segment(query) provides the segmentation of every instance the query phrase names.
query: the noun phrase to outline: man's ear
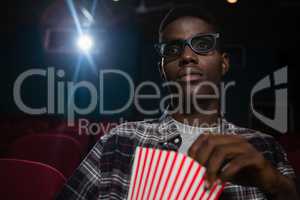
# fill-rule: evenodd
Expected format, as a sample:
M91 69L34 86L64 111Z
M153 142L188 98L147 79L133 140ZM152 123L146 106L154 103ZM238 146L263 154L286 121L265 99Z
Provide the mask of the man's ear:
M223 76L228 72L229 68L229 63L230 61L228 53L224 52L223 52L221 56L222 58L222 76Z

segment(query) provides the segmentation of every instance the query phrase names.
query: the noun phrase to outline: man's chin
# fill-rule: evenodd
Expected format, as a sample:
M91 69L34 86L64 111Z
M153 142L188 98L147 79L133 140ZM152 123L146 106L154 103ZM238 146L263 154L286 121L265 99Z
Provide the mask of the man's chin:
M200 98L201 98L202 95L203 97L209 95L217 95L212 92L214 91L204 89L200 89L200 90L196 88L190 87L188 88L184 88L183 91L184 96L188 97L187 96L191 97Z
M193 95L216 95L216 93L218 90L218 86L211 82L205 81L190 81L188 82L180 82L181 87L183 94L187 94L192 96Z
M204 86L200 87L199 84L200 83L191 83L189 84L185 84L181 86L183 87L181 87L184 93L193 94L199 94L199 95L203 94L203 95L211 93L212 89L208 89L210 88Z

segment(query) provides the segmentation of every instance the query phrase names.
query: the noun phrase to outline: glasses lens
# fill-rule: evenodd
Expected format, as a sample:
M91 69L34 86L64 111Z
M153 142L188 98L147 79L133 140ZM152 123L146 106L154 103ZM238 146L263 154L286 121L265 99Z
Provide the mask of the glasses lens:
M198 36L194 37L191 41L191 44L195 51L200 52L207 52L213 49L215 45L215 37L212 35L200 35L202 36Z
M182 45L180 41L173 41L173 42L162 44L161 49L161 54L166 57L171 57L178 56L181 52Z

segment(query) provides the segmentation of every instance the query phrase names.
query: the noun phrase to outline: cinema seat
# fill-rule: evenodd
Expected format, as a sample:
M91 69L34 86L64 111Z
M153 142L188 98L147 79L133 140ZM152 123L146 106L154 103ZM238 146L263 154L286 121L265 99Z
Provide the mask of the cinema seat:
M57 169L61 172L67 177L71 175L80 162L81 158L82 150L80 144L73 138L65 135L39 134L31 134L18 139L9 147L7 157L35 161L47 164Z
M86 155L87 151L88 152L90 145L90 136L86 134L83 134L79 135L78 131L77 131L70 129L62 129L57 130L51 130L46 132L38 133L36 134L41 134L58 135L65 135L65 136L73 138L79 143L82 150L82 156Z
M62 187L66 180L64 176L59 171L52 167L48 165L37 162L29 161L25 160L11 159L0 159L0 175L1 179L0 184L0 189L1 199L10 200L22 200L20 199L29 200L53 200Z

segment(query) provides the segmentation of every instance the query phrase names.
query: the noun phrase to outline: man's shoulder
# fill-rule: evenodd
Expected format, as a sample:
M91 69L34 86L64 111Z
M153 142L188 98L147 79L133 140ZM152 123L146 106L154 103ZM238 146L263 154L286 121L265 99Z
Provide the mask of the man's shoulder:
M228 122L227 125L227 132L234 134L239 135L246 138L250 139L253 138L270 139L274 139L272 135L265 133L261 131L250 128L248 128L236 125Z
M230 124L230 126L228 129L229 133L231 133L240 136L244 138L258 149L258 150L263 151L274 151L283 150L281 146L272 135L265 133L261 131L249 128L247 128Z

